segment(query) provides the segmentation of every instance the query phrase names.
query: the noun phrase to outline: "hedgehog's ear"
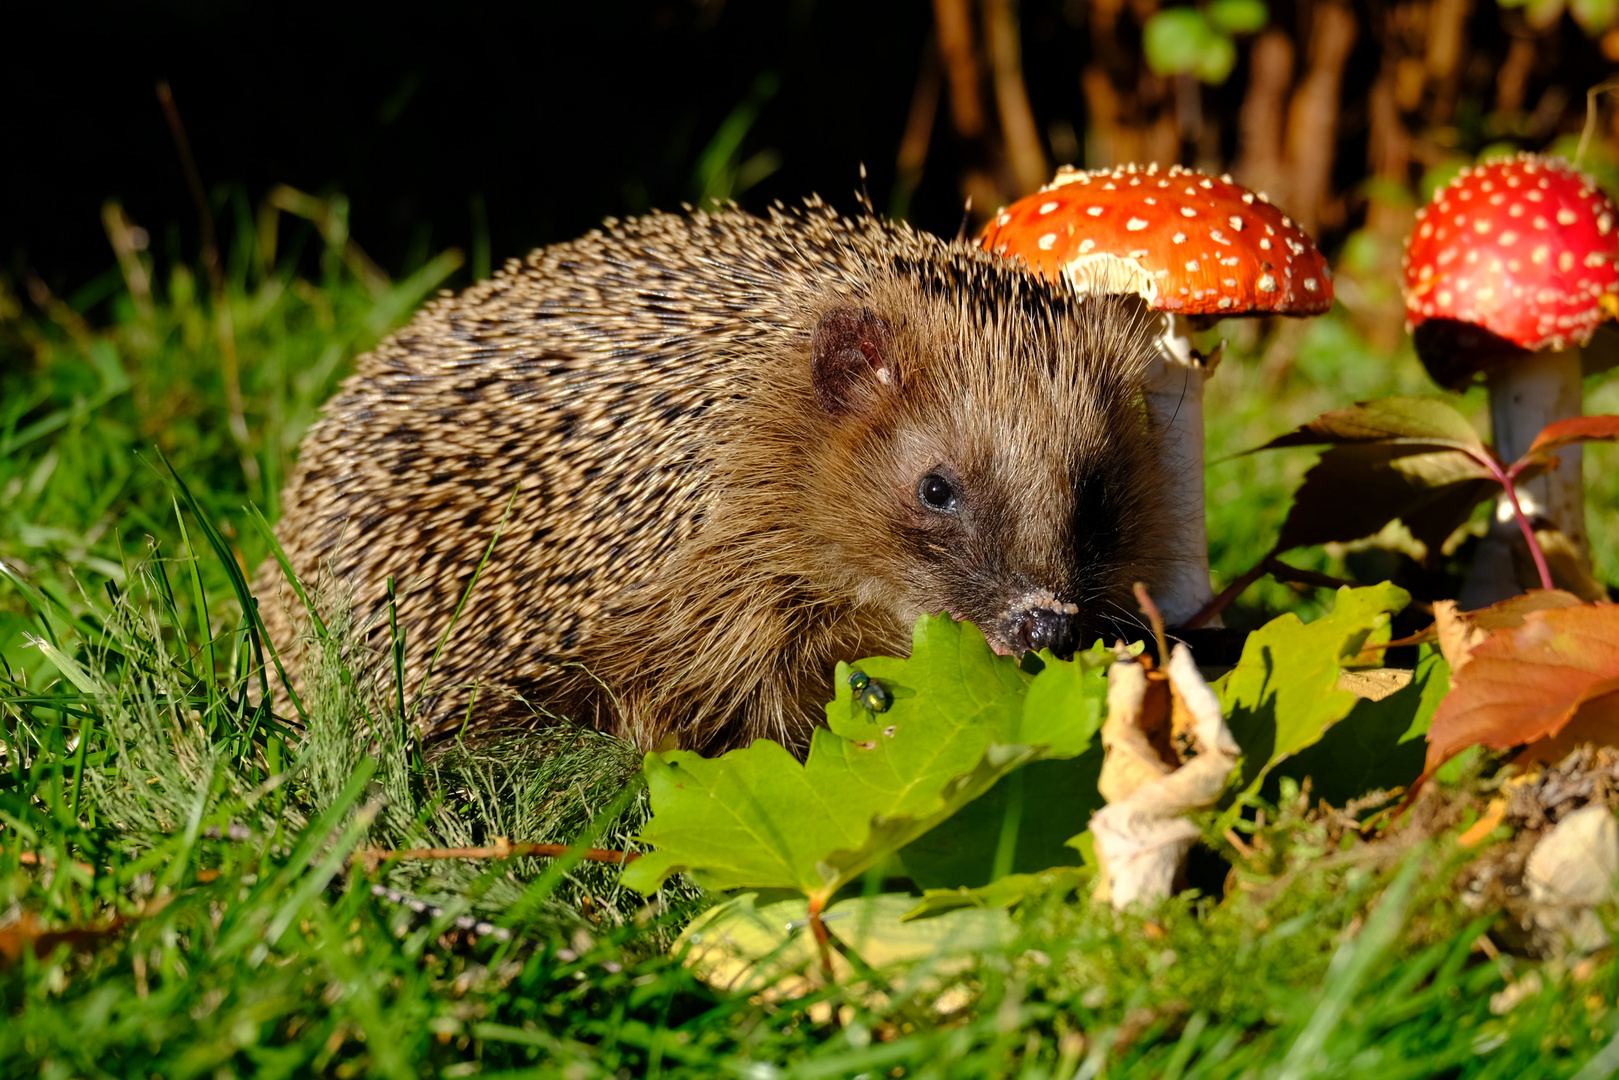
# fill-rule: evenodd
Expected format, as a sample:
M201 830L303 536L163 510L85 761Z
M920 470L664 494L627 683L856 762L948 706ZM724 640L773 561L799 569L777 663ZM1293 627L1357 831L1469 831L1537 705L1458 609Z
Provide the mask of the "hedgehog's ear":
M812 337L812 382L818 403L830 414L839 415L868 411L886 391L898 388L899 374L895 361L892 338L887 323L869 308L832 308L822 316Z

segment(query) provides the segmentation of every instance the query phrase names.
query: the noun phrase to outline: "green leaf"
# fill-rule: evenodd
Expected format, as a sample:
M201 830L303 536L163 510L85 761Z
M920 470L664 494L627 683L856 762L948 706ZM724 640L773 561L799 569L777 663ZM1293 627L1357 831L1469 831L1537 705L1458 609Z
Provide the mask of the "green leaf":
M1420 448L1447 448L1487 457L1487 450L1464 416L1442 399L1426 397L1391 397L1327 412L1293 432L1273 440L1258 449L1320 444L1343 445L1357 443L1386 442Z
M1344 719L1331 726L1320 740L1279 764L1274 774L1300 780L1311 777L1313 795L1341 808L1352 799L1375 790L1407 786L1422 773L1427 744L1425 736L1434 714L1449 688L1449 668L1437 650L1425 647L1410 684L1378 701L1360 699Z
M1197 70L1201 56L1210 47L1209 43L1220 36L1211 28L1201 12L1193 7L1176 7L1156 12L1146 22L1143 32L1143 47L1149 66L1160 76L1183 74Z
M1235 43L1228 37L1222 34L1211 32L1209 38L1199 53L1192 72L1203 82L1212 85L1223 84L1235 66L1237 55Z
M1014 874L1034 873L1056 867L1077 866L1086 861L1068 842L1105 802L1097 788L1104 753L1099 741L1075 759L1034 761L999 781L992 789L957 812L948 822L915 840L899 855L907 874L920 887L931 890L979 887L990 884L1015 781L1023 784L1022 807L1009 865Z
M904 917L907 921L935 916L948 912L964 909L1010 908L1028 898L1072 891L1081 887L1090 876L1088 872L1071 867L1060 867L1037 873L1020 873L1007 875L978 888L926 889L922 898Z
M1491 497L1500 487L1486 469L1469 456L1454 450L1411 452L1408 447L1382 443L1331 447L1307 473L1298 489L1278 537L1277 551L1330 542L1348 542L1374 534L1398 517L1429 552L1438 551L1453 532L1468 521L1476 504Z
M1491 469L1489 452L1465 418L1442 400L1428 398L1394 397L1329 412L1291 433L1273 440L1258 449L1325 444L1329 447L1298 488L1278 541L1278 551L1334 541L1349 541L1374 534L1395 517L1403 520L1414 536L1434 552L1498 486Z
M1568 6L1571 15L1588 37L1598 38L1619 23L1619 0L1571 0Z
M1279 761L1319 741L1330 726L1347 716L1361 698L1336 686L1345 661L1352 661L1369 641L1387 640L1389 617L1409 604L1409 594L1389 582L1373 587L1338 590L1333 612L1308 625L1291 613L1276 618L1248 637L1240 661L1220 688L1221 703L1232 733L1244 752L1243 787L1251 786Z
M894 701L887 711L874 714L855 703L845 663L837 668L838 697L827 708L830 727L816 730L804 765L768 739L710 760L686 751L647 756L646 773L654 813L641 837L656 849L625 869L625 884L649 893L671 874L686 870L707 888L789 888L824 899L888 854L904 846L984 793L1012 769L1037 758L1075 756L1089 747L1099 724L1106 679L1096 657L1069 663L1050 658L1039 675L1027 675L1012 658L995 656L976 628L941 617L923 617L915 627L911 659L872 658L858 667L889 690Z
M1206 19L1215 28L1227 34L1248 34L1257 32L1267 24L1269 15L1267 7L1263 0L1214 0L1205 10Z
M842 953L847 949L869 968L885 971L918 964L928 964L1003 949L1016 937L1016 926L1002 907L962 906L931 918L911 918L915 898L902 894L882 894L869 897L852 897L831 905L821 918L826 929L841 948L832 952L835 976L840 985L853 981L859 975ZM807 905L803 899L790 899L758 907L755 893L744 893L701 913L683 932L674 949L708 983L742 995L763 991L815 962L816 947L806 923ZM809 990L806 985L781 987L789 993Z

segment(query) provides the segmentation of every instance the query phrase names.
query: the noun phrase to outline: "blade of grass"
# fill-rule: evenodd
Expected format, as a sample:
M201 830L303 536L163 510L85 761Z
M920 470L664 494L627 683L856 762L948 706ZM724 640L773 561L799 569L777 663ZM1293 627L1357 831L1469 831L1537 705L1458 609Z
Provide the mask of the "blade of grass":
M278 653L264 626L247 581L230 548L213 524L204 509L170 462L159 449L158 455L167 471L177 494L191 512L227 574L239 601L244 617L251 627L253 646L263 699L268 700L271 696L263 655L267 651L284 688L302 723L308 724L308 714L285 669Z
M360 808L349 822L342 835L316 867L306 875L276 913L266 928L264 941L272 945L285 933L301 908L322 891L343 866L348 857L375 819L379 804L373 801Z
M330 642L330 633L304 589L273 529L258 507L250 503L243 507L250 523L265 541L287 580L310 617L316 634L322 642Z
M401 725L408 722L405 702L404 669L405 639L398 622L397 611L396 579L391 575L386 580L389 622L396 681L397 706Z
M1329 965L1320 999L1307 1024L1289 1050L1280 1074L1282 1080L1297 1080L1318 1073L1327 1039L1334 1032L1375 963L1384 956L1395 942L1404 924L1408 900L1423 866L1426 845L1411 851L1396 878L1380 899L1361 931L1355 938L1340 945Z
M191 582L192 598L202 637L204 657L203 677L208 703L208 723L211 728L215 718L219 695L217 662L209 612L200 573L199 558L190 540L178 502L171 499L183 546L189 558L189 574Z
M60 645L50 620L49 615L52 600L30 583L26 581L7 564L4 559L0 559L0 577L10 582L21 594L35 612L40 621L45 634L53 645Z

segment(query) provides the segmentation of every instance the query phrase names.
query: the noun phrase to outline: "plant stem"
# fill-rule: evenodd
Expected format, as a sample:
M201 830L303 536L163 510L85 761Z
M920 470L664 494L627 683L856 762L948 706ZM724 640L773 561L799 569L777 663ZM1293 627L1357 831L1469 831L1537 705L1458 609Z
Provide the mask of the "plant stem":
M1536 567L1543 589L1550 590L1554 588L1550 572L1543 552L1532 527L1522 510L1517 495L1513 478L1492 462L1492 469L1503 488L1520 530L1523 535Z
M1250 569L1215 597L1200 608L1183 624L1182 629L1189 630L1199 629L1209 624L1227 607L1248 588L1269 571L1269 565L1275 553L1273 549Z
M809 897L807 922L816 942L822 971L829 986L835 981L835 973L832 965L829 936L821 916L826 900L824 896L817 895Z

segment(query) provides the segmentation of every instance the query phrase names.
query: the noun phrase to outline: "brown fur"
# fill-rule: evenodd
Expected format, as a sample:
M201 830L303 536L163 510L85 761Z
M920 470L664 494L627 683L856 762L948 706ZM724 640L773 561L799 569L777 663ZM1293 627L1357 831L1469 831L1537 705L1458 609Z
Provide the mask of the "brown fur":
M509 502L510 519L433 672L429 719L438 726L459 724L476 683L478 722L549 712L614 731L649 747L673 743L713 751L766 735L802 749L830 688L836 659L908 651L911 623L925 611L971 618L991 635L1015 598L1043 589L1079 606L1088 631L1121 614L1130 581L1152 578L1157 482L1138 392L1148 344L1135 304L1121 299L1084 299L984 253L872 218L850 221L813 202L802 212L649 215L537 252L458 296L441 298L366 357L305 440L278 533L302 579L328 569L353 592L356 613L379 653L388 643L385 579L400 582L399 618L407 633L407 685L413 689ZM818 377L811 355L816 328L840 312L882 329L873 366ZM930 513L917 499L919 477L946 468L963 491L959 514ZM263 605L273 638L293 637L285 589ZM259 574L259 596L269 597L281 582L273 562Z

